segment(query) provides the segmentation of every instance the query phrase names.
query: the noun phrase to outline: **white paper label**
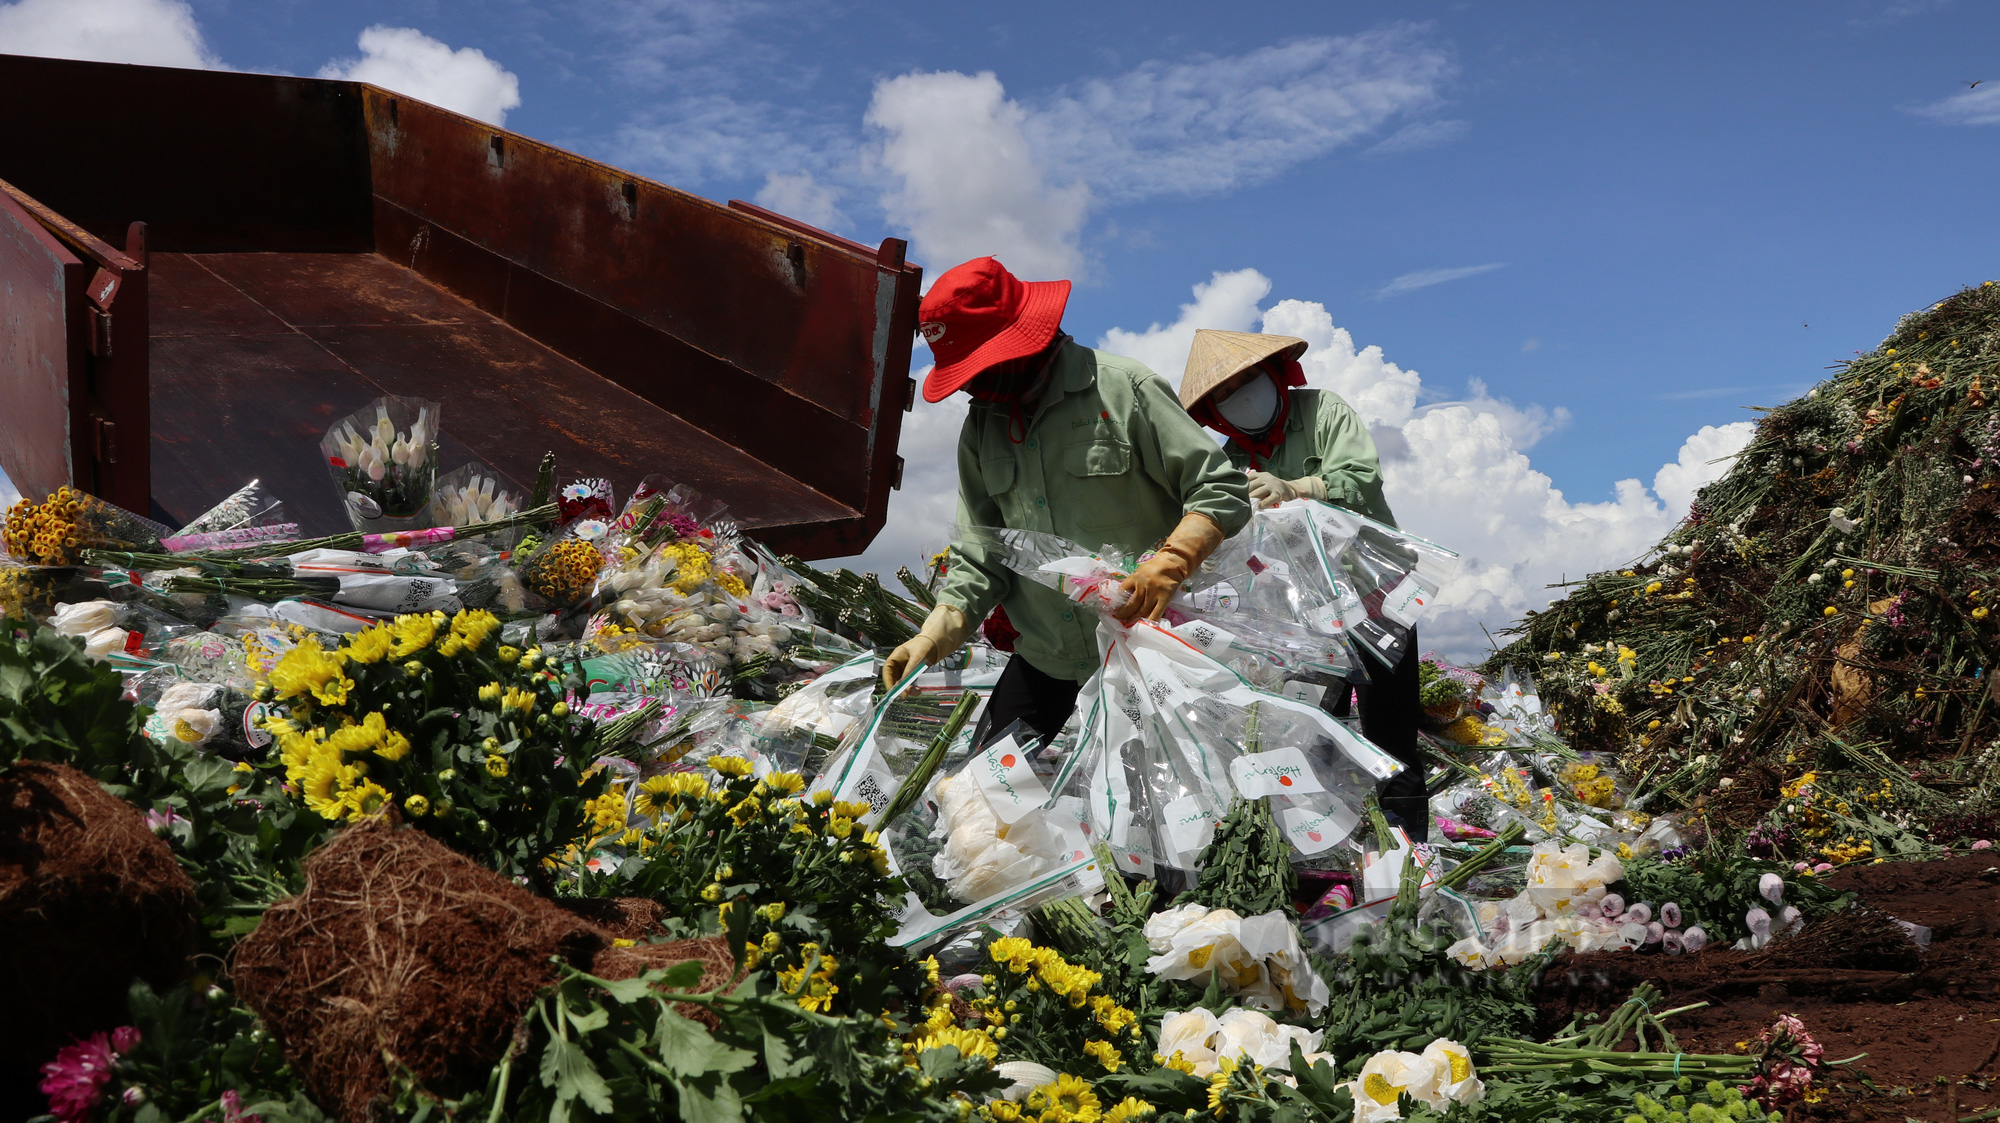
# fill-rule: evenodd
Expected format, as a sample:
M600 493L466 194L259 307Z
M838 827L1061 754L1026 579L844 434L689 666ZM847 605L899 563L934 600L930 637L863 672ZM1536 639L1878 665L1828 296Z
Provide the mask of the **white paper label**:
M1345 627L1338 605L1329 604L1310 610L1307 614L1307 621L1315 630L1332 635L1341 635Z
M1406 626L1412 626L1427 612L1434 593L1421 582L1414 573L1410 573L1384 596L1381 607L1382 614L1393 621Z
M1027 753L1018 746L1012 737L1005 737L992 745L968 764L968 769L991 805L996 816L1003 824L1012 825L1048 802L1049 793L1028 762Z
M1240 595L1236 587L1230 582L1219 582L1211 586L1188 594L1195 611L1204 612L1231 611L1236 608Z
M1316 854L1337 844L1349 836L1358 825L1359 819L1343 805L1336 803L1331 810L1321 813L1303 808L1286 808L1281 812L1280 820L1288 837L1302 854Z
M852 715L838 711L833 711L824 716L816 723L815 732L837 739L841 738L846 731L856 720Z
M243 717L243 728L246 741L252 748L262 748L269 745L274 739L274 735L262 728L261 724L266 717L270 716L271 709L269 703L253 702L245 711Z
M1303 753L1298 747L1283 747L1240 756L1230 763L1231 778L1239 795L1251 799L1276 795L1296 795L1325 791Z
M1323 685L1301 681L1291 681L1286 683L1282 693L1285 697L1317 707L1323 703L1327 687Z
M1178 852L1192 854L1198 853L1209 844L1218 825L1196 795L1189 794L1170 802L1161 812L1168 839Z
M1212 655L1229 647L1237 639L1234 635L1206 621L1193 620L1173 628L1174 633L1205 653Z

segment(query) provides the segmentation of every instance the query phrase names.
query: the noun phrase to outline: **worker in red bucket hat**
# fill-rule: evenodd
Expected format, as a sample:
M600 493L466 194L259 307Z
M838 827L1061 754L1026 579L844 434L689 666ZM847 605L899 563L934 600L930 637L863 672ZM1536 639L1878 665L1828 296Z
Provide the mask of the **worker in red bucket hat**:
M1117 613L1123 619L1158 619L1175 593L1222 541L1245 526L1251 513L1244 476L1181 407L1171 386L1141 363L1081 346L1060 330L1070 282L1022 282L992 257L963 263L940 276L921 304L920 329L937 362L923 385L926 402L936 403L963 389L973 400L958 444L959 525L1047 531L1094 550L1105 545L1144 558L1121 586L1129 598ZM934 609L917 636L895 649L883 668L887 685L954 652L998 602L1020 635L974 736L981 745L1018 719L1050 737L1066 722L1081 686L1100 666L1095 618L1054 589L1016 577L985 544L960 540Z

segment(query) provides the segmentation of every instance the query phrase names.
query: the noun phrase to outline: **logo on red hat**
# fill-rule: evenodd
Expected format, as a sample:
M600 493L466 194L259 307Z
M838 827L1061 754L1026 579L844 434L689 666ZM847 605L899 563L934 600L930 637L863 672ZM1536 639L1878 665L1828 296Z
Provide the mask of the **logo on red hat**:
M946 324L934 321L921 324L919 330L927 344L934 344L946 335Z

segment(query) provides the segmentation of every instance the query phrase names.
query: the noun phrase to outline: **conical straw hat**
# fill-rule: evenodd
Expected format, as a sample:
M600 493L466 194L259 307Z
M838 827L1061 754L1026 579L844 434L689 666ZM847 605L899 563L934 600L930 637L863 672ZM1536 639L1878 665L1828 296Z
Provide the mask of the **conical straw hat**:
M1241 372L1274 355L1282 354L1285 359L1296 360L1309 346L1306 340L1282 335L1202 329L1196 332L1180 387L1179 398L1184 408L1190 409L1215 387Z

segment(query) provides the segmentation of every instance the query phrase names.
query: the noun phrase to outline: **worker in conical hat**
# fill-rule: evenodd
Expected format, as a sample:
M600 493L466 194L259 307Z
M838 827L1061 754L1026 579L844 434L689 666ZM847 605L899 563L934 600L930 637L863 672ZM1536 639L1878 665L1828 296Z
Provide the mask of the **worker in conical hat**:
M920 304L919 325L936 361L923 386L927 403L964 391L973 398L958 444L958 523L970 527L998 527L1054 533L1093 550L1106 545L1144 558L1125 581L1121 619L1158 619L1175 593L1225 537L1245 526L1251 513L1244 478L1178 404L1168 383L1139 362L1080 346L1060 329L1070 282L1023 282L990 256L967 262L942 274ZM917 636L895 649L883 666L886 685L952 653L998 603L1019 635L974 736L978 744L1018 719L1052 737L1069 717L1080 688L1101 666L1095 618L1055 589L1015 576L988 545L958 542L934 609Z
M1196 332L1179 392L1180 401L1194 419L1228 437L1225 449L1233 464L1250 472L1250 496L1261 508L1298 497L1330 502L1394 527L1394 517L1384 497L1379 457L1365 424L1346 401L1331 391L1307 389L1299 359L1309 346L1306 340L1280 335L1203 329Z
M1228 437L1224 450L1236 467L1247 472L1249 495L1260 508L1295 499L1309 499L1335 504L1394 528L1395 519L1385 498L1378 452L1364 422L1349 404L1333 391L1308 389L1299 360L1309 346L1306 340L1280 335L1203 329L1196 332L1179 392L1180 401L1194 419ZM1395 667L1370 663L1368 683L1355 683L1363 734L1407 766L1384 786L1381 799L1385 814L1417 841L1427 841L1430 819L1418 733L1420 706L1417 646L1414 629ZM1340 681L1327 692L1332 711L1345 717L1349 684Z

